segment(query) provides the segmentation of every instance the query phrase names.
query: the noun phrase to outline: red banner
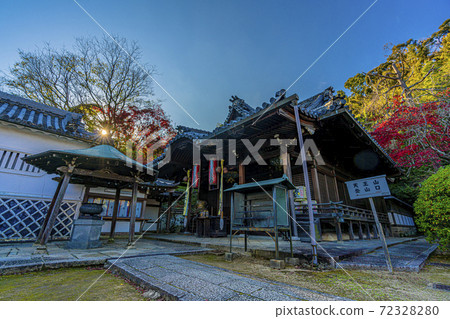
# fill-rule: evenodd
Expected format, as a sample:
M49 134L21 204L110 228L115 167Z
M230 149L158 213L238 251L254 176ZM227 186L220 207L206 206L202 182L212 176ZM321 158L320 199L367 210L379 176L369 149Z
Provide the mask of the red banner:
M193 165L192 176L192 188L197 188L199 187L200 173L200 165Z
M217 166L217 160L210 160L209 163L209 185L217 185L217 172L216 174Z

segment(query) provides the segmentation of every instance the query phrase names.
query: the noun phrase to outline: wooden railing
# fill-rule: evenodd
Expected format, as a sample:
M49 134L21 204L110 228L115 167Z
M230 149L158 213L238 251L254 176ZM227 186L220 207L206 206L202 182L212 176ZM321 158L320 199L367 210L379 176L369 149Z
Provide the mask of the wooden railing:
M352 206L346 205L341 202L331 202L329 203L323 203L313 204L313 209L314 213L320 218L334 218L351 220L358 221L367 221L374 222L373 214L371 210L364 209ZM297 217L301 217L303 215L308 215L308 209L307 205L298 205L296 207ZM386 212L378 212L380 223L389 223L389 221Z

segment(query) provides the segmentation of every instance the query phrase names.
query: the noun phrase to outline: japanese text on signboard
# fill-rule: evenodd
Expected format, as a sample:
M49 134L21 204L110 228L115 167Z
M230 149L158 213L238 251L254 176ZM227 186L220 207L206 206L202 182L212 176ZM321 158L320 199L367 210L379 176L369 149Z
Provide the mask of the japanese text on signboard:
M390 191L386 179L384 175L378 176L362 179L346 182L347 187L351 200L373 197L382 196L390 196Z

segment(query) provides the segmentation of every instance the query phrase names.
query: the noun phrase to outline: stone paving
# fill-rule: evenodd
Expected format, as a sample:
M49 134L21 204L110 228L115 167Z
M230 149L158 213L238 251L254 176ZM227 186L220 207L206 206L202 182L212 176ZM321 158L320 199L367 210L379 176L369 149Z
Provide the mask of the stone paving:
M403 243L388 248L391 260L394 270L399 271L414 271L418 272L422 268L430 254L437 248L436 244L430 244L425 241L426 240L422 238L415 241ZM376 269L387 270L387 267L383 249L378 249L370 253L359 256L352 257L346 260L339 262L340 265L345 268L353 268Z
M145 288L152 289L184 301L212 300L249 301L271 300L278 301L319 300L325 301L330 300L349 300L344 298L318 292L278 282L252 278L238 273L169 255L158 255L160 256L139 257L108 261L107 266L113 272L118 273Z
M330 263L334 263L333 259L337 261L353 256L365 254L383 247L379 239L373 239L371 240L359 240L336 242L323 241L318 243L318 252L319 258ZM229 250L229 237L215 238L200 238L190 234L155 234L146 234L144 238L154 239L162 241L194 245L216 249ZM248 251L258 255L275 258L267 253L275 254L274 240L267 236L249 236L248 245ZM293 249L295 257L304 257L310 260L311 254L311 247L310 243L298 241L293 241ZM282 257L288 257L290 254L290 245L288 241L279 239L279 248ZM241 252L244 250L244 238L237 236L233 238L233 252ZM405 242L411 241L418 238L387 238L387 244L390 246Z
M153 240L141 239L136 243L134 248L128 249L126 239L119 239L112 243L104 242L102 247L93 249L66 249L64 245L68 242L51 242L47 244L47 254L35 254L36 250L32 243L4 243L0 244L0 274L6 274L38 270L52 268L75 266L102 265L109 259L114 259L119 257L126 258L137 256L146 256L166 254L188 254L205 252L210 250L210 249L186 245L155 241Z
M104 243L103 247L92 249L65 249L66 242L52 242L47 245L47 254L35 255L36 248L30 243L0 243L0 275L53 268L94 265L107 265L111 271L119 273L145 288L156 290L179 300L327 300L346 300L339 297L277 282L254 278L227 270L176 257L173 255L209 252L213 248L225 249L229 244L228 238L198 238L193 236L172 234L160 235L153 234L150 239L140 239L133 248L128 250L125 239L119 239L114 243ZM321 246L343 266L350 268L386 269L383 252L379 239L370 241L322 242ZM436 249L436 245L430 245L423 239L390 238L388 241L391 257L395 270L419 271L429 255ZM273 240L251 235L249 242L250 251L272 251ZM307 256L310 249L310 244L297 241L294 244L296 254ZM243 238L236 238L235 245L237 251L243 251ZM281 251L289 251L289 243L280 240ZM345 256L353 256L348 259L342 260Z

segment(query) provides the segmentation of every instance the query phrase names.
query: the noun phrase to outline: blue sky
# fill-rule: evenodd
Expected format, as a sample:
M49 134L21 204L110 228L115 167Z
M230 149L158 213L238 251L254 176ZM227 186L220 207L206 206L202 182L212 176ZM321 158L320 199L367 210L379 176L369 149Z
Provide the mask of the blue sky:
M205 129L212 129L226 118L230 95L237 95L255 108L268 101L279 89L289 87L332 42L363 12L372 4L374 0L346 1L232 1L169 0L161 1L97 1L77 0L109 33L138 41L143 51L143 62L156 66L158 73L155 78L198 122L199 126L188 117L162 90L155 85L155 98L162 100L162 105L175 123ZM411 38L420 39L434 33L450 13L450 1L397 1L379 0L287 93L297 93L302 100L332 85L336 90L343 89L345 81L356 73L369 70L384 60L385 53L383 48L386 43L401 43ZM75 36L101 36L103 32L72 0L42 1L13 1L1 0L0 39L0 71L6 71L18 58L17 49L33 50L47 42L56 47L72 48Z

